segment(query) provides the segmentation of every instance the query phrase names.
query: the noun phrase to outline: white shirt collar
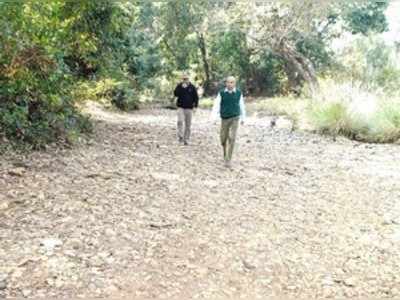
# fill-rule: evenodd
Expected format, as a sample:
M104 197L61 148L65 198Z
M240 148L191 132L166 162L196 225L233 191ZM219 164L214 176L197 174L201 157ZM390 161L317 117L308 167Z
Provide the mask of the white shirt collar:
M236 93L237 90L236 87L231 91L229 91L228 88L224 88L226 89L223 91L227 92L232 93L230 92Z

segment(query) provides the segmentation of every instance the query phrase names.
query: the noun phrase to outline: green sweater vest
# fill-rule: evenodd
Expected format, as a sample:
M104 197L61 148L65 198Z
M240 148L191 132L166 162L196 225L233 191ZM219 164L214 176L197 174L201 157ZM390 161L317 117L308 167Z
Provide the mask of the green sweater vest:
M222 119L226 119L240 116L241 112L240 110L240 106L241 92L237 89L236 92L228 92L224 90L220 92L221 100L220 114Z

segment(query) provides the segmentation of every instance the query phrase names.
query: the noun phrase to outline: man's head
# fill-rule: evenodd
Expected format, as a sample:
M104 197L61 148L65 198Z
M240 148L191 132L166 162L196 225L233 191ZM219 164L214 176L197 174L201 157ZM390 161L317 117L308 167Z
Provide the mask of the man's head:
M189 82L189 77L188 73L184 72L183 74L182 72L182 76L181 79L182 77L182 82L187 83Z
M231 76L228 76L226 79L226 86L228 90L233 90L236 86L236 81L235 77Z

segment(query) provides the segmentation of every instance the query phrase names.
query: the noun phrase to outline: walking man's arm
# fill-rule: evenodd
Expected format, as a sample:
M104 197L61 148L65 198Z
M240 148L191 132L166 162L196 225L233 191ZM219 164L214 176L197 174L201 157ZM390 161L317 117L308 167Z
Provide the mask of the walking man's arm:
M241 123L243 124L246 118L246 111L244 99L243 95L241 95L240 102L239 101L240 107L240 115Z
M218 95L214 101L213 106L213 107L211 115L213 121L215 122L218 118L220 114L221 96L219 92Z
M180 93L180 84L178 84L175 89L174 92L175 97L179 97Z
M193 89L193 101L194 105L193 105L195 109L197 109L199 104L199 98L198 94L197 89L195 86Z

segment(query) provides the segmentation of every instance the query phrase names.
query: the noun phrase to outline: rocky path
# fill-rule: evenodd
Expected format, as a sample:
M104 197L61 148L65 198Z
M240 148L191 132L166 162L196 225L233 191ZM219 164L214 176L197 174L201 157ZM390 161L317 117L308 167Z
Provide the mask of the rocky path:
M186 147L179 145L175 138L175 112L166 110L146 110L131 114L120 114L92 108L96 126L94 139L89 143L70 149L31 154L27 157L0 157L0 297L127 297L131 299L172 299L230 299L234 298L263 299L267 296L282 295L311 298L400 297L400 156L398 146L361 144L343 140L336 141L306 133L293 133L284 128L271 129L266 118L251 117L240 131L240 145L236 155L235 170L229 171L222 166L216 125L209 123L207 112L201 111L195 116L192 145Z

